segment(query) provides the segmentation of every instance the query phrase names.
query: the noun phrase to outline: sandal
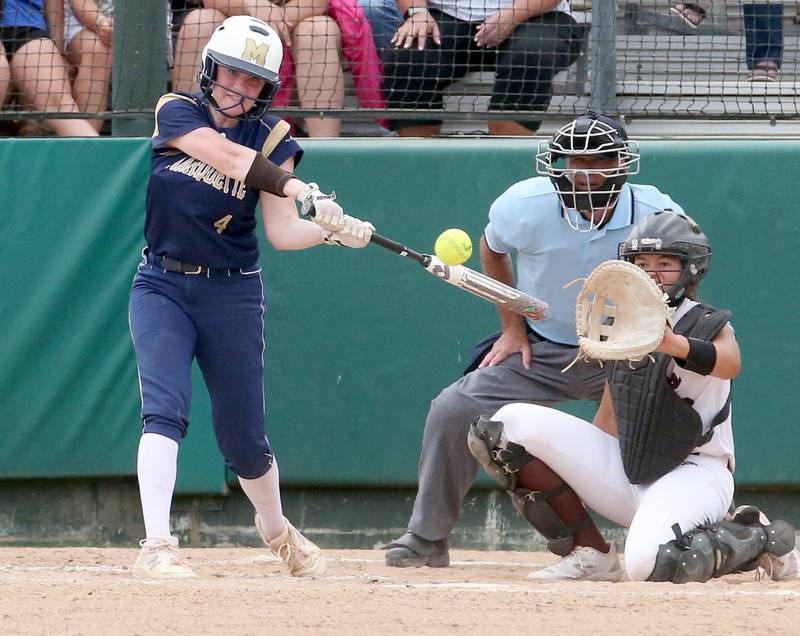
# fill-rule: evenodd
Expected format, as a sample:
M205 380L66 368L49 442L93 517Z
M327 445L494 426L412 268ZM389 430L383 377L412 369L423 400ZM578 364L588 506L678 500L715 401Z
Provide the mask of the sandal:
M669 10L684 22L689 27L696 30L706 17L706 11L700 5L692 3L677 3Z
M762 60L756 64L752 71L751 81L758 82L773 82L777 80L778 72L778 66L776 62L771 60Z

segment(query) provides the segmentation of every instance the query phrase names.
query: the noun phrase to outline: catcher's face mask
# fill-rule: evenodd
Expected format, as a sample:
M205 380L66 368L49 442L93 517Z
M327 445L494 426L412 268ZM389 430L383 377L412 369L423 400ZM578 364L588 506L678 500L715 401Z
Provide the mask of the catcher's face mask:
M638 143L628 140L625 132L620 123L608 116L596 113L587 113L558 130L551 141L540 141L536 157L536 172L540 175L549 177L559 197L568 223L576 231L589 232L603 225L612 214L622 188L629 175L637 174L639 170Z
M633 264L639 267L644 271L665 291L668 287L678 283L683 272L683 263L681 257L676 255L656 253L642 253L634 256L632 260Z
M656 212L643 218L635 225L626 241L620 244L618 254L619 259L633 262L637 255L646 254L667 254L680 259L681 273L675 284L663 284L663 291L669 295L669 304L674 307L680 304L687 295L692 296L698 284L708 270L710 264L711 250L708 239L699 226L689 217L682 213L675 213L670 210Z

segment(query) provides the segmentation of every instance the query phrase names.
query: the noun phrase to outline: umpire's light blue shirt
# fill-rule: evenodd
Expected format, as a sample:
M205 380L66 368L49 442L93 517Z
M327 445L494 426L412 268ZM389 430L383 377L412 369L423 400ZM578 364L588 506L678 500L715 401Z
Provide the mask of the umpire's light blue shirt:
M498 254L516 254L517 288L549 303L549 317L540 322L528 321L535 332L553 342L576 346L575 319L575 304L581 285L577 283L565 290L563 286L576 279L586 277L602 261L617 258L618 244L626 240L633 224L654 211L666 209L682 212L682 208L653 186L629 184L624 185L612 218L603 228L589 232L579 232L571 228L566 220L556 192L548 178L536 177L514 184L492 204L484 234L488 247Z

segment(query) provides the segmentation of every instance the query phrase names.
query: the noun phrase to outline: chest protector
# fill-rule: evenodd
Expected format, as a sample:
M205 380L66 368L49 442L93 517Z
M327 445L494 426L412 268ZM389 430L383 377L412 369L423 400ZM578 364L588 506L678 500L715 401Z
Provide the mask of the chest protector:
M672 357L662 353L652 353L655 363L648 357L638 362L616 361L610 364L608 379L618 431L622 461L627 476L631 484L648 483L661 477L680 465L695 448L709 442L713 435L714 427L726 420L730 411L731 393L721 411L713 418L711 429L703 435L702 420L696 410L675 392L670 385L666 372ZM710 305L698 304L688 311L674 327L675 334L711 341L728 322L731 314L726 310L718 310Z

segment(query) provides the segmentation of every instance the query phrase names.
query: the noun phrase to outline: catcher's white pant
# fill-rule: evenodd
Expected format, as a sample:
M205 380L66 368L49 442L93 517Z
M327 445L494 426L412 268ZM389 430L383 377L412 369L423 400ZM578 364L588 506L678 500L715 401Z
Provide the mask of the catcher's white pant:
M586 421L550 408L527 404L513 404L502 407L491 419L504 422L503 438L524 446L531 455L540 459L571 486L586 506L611 521L629 528L625 548L625 563L629 578L634 581L646 581L653 569L659 547L676 537L671 528L677 522L683 533L704 523L712 523L723 519L733 499L734 483L726 457L701 454L691 454L683 464L658 480L646 485L630 484L623 469L618 440Z

